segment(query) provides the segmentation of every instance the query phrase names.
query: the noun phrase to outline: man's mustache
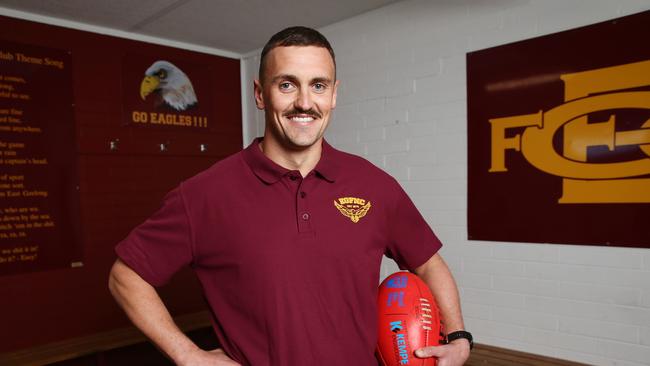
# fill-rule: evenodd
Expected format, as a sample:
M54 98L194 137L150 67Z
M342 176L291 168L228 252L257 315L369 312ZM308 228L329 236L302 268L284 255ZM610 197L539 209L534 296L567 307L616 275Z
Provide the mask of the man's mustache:
M296 115L306 115L310 116L314 118L319 118L319 119L323 116L317 111L312 109L308 110L302 110L294 109L284 114L285 117L290 117Z

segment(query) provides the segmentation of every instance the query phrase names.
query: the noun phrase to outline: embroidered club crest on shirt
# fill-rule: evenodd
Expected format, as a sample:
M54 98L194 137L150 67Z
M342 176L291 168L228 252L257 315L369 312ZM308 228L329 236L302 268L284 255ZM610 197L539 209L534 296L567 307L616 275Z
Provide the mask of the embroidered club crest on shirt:
M354 197L341 197L334 201L334 205L340 212L342 214L350 219L354 223L356 223L367 214L371 207L371 202L365 200L365 199Z

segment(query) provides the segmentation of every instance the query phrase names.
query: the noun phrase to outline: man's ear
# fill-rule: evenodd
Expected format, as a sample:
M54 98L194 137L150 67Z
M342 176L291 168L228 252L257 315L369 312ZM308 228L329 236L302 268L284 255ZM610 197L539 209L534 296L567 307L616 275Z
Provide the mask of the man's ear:
M332 109L334 109L336 108L337 96L337 91L340 80L336 80L334 86L333 94L332 99Z
M258 79L254 79L254 95L257 108L263 111L265 107L263 93L262 85Z

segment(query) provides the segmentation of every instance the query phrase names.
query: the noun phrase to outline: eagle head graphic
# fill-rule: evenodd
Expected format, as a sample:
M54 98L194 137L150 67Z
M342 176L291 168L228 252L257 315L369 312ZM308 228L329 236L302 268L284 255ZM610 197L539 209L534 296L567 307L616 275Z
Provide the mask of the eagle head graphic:
M199 103L190 80L182 70L170 62L162 60L160 60L153 63L145 72L145 76L140 85L140 96L144 100L151 94L155 92L159 95L160 99L159 103L177 111L183 111Z

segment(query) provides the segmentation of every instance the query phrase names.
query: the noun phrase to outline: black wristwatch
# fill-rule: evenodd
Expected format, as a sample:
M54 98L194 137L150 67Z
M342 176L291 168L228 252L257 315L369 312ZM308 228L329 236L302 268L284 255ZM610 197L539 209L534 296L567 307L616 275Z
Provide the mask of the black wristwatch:
M469 341L470 351L473 347L473 339L472 334L466 331L460 330L459 331L455 331L448 334L447 335L447 340L446 338L447 343L449 343L455 340L463 338L468 340Z

